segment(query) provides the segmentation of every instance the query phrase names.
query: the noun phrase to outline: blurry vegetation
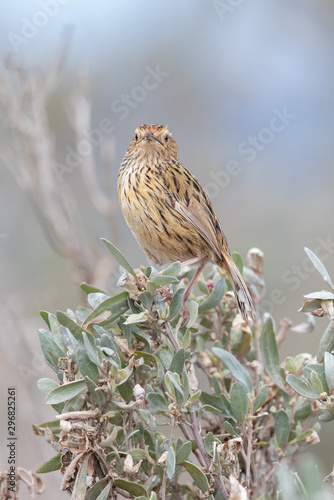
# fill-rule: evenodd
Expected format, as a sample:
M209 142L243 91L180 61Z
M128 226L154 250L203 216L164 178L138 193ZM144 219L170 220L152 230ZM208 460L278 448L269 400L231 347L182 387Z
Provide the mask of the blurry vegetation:
M104 193L111 191L111 179L110 172L114 163L114 154L113 139L106 137L101 146L99 167L103 169L101 176L104 182L103 189L99 184L94 150L95 140L92 136L89 75L84 69L78 73L76 82L66 107L67 115L75 136L75 148L69 145L66 159L62 162L56 157L56 143L50 124L48 110L61 85L65 54L68 49L68 38L65 37L58 58L51 71L47 74L26 68L23 63L9 57L0 73L0 104L4 111L9 138L8 144L1 149L0 157L19 185L29 198L46 237L53 249L69 260L75 281L92 281L98 286L105 286L114 265L103 253L101 247L85 228L85 222L78 206L78 201L66 179L66 175L75 169L79 169L87 191L86 196L96 210L102 215L116 244L119 237L118 226L116 222L114 202Z

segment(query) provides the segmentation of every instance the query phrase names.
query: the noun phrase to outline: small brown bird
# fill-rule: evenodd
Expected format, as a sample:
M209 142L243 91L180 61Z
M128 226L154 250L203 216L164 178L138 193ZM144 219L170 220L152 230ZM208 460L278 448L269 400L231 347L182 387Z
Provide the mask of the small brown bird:
M118 194L122 212L129 227L147 255L154 262L161 265L179 260L185 264L200 264L185 293L184 300L189 296L190 288L207 262L213 262L226 272L232 286L241 313L245 322L256 317L254 305L248 289L238 269L231 256L225 236L208 197L197 180L177 158L178 152L178 145L165 126L144 124L137 128L124 157L118 176Z

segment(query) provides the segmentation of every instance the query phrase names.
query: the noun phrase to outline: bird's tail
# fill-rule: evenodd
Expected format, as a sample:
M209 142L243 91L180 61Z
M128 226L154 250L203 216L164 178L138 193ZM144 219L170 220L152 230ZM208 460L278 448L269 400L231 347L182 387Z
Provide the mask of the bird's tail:
M249 291L247 286L244 281L241 275L237 266L233 260L232 256L224 252L224 257L223 261L219 264L222 269L226 271L234 292L238 306L240 312L244 320L249 323L250 318L254 323L256 319L256 314L255 309L252 298Z

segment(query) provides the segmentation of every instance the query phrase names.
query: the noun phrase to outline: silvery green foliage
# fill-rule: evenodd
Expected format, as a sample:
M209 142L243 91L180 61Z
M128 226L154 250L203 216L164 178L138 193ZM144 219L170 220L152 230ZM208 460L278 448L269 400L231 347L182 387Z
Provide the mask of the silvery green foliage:
M183 271L178 261L159 273L152 267L135 271L118 249L105 240L106 246L121 266L120 292L114 297L85 283L81 287L87 294L88 306L55 313L41 312L48 328L40 331L40 341L45 358L55 376L39 380L38 387L46 394L45 403L51 405L58 414L55 420L34 427L37 433L44 434L55 454L39 468L39 473L62 469L61 489L69 492L72 497L90 500L115 499L122 495L143 500L208 498L217 500L243 498L266 499L279 498L331 498L319 482L319 473L313 465L308 464L307 477L292 470L301 448L318 442L319 420L328 421L334 418L333 390L334 378L332 291L307 295L303 308L310 312L322 309L330 321L319 347L317 361L304 354L279 361L278 339L282 332L276 332L272 318L267 315L265 321L260 317L252 329L241 320L230 285L213 266L209 280L200 275L198 283L199 294L190 296L185 314L183 303L185 281L190 279L192 271ZM252 278L249 285L255 297L260 297L258 290L262 283L261 266L255 265L246 273ZM331 288L332 284L324 265L308 250L310 258ZM242 267L241 257L236 255L236 262ZM304 328L297 324L296 331Z

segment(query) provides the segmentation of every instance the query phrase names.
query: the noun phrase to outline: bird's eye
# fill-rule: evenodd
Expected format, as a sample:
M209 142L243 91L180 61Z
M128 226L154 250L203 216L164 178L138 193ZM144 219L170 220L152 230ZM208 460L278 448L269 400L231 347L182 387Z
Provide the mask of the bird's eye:
M138 141L138 136L137 132L134 136L134 139L137 143Z

